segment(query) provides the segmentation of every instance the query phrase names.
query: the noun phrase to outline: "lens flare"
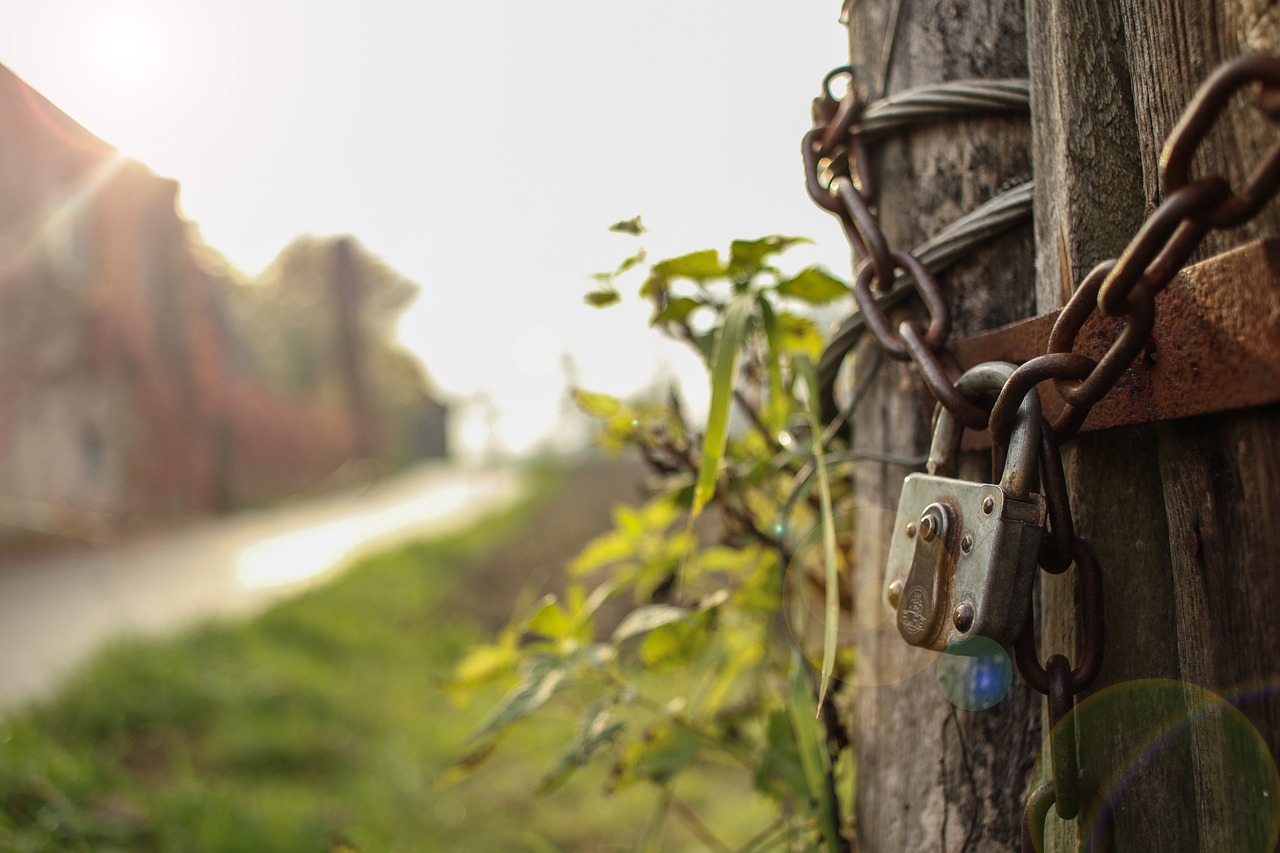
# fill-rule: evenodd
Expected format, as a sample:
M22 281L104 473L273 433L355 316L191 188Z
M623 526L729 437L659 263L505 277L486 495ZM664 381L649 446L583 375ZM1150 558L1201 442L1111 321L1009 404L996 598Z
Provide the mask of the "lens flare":
M939 688L946 699L958 708L973 711L985 711L997 705L1008 693L1012 681L1013 669L1009 654L995 642L983 637L977 637L942 654L938 661L937 674Z

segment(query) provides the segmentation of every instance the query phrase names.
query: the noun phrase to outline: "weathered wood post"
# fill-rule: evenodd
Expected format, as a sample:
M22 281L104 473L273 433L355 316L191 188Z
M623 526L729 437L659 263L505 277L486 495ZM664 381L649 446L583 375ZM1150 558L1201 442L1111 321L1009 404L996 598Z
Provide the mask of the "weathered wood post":
M1051 850L1077 850L1101 824L1116 850L1272 850L1277 806L1267 791L1242 788L1237 749L1254 749L1255 764L1271 761L1280 744L1280 620L1274 613L1280 582L1280 407L1268 407L1088 434L1069 444L1066 453L1078 534L1093 542L1103 565L1106 624L1104 667L1081 711L1079 754L1084 788L1096 794L1083 819L1047 822ZM1257 1L1057 0L950 2L866 0L850 4L851 65L872 96L954 79L1031 77L1031 129L1010 118L965 119L908 131L880 144L872 164L881 186L894 188L879 199L880 222L892 245L910 246L1011 183L1036 177L1034 253L1029 229L1004 236L944 276L960 336L1059 307L1095 263L1118 255L1160 198L1157 161L1163 142L1197 87L1219 63L1251 51L1280 52L1280 11ZM895 631L860 633L852 731L858 756L857 828L861 850L1015 850L1026 790L1047 771L1033 766L1042 748L1044 701L1016 679L1008 699L988 712L955 709L938 693L933 670L913 666ZM920 389L909 367L888 364L853 421L855 447L906 454L919 453L929 442ZM876 590L903 471L887 463L860 463L853 476L857 515L855 588ZM1275 138L1275 130L1250 106L1225 113L1193 167L1194 174L1223 174L1238 188ZM1041 649L1075 656L1076 581L1073 572L1041 582ZM1273 203L1247 227L1209 234L1197 258L1208 258L1257 237L1280 234L1280 205ZM1195 712L1196 701L1229 696L1206 713Z
M1273 609L1280 586L1280 477L1280 411L1275 406L1144 427L1116 429L1084 436L1074 444L1073 493L1079 534L1094 542L1105 569L1106 639L1104 666L1092 692L1111 690L1082 714L1081 762L1085 787L1109 792L1115 850L1271 850L1246 811L1267 803L1223 803L1235 784L1220 739L1224 728L1239 729L1238 719L1201 721L1153 749L1152 733L1179 711L1168 692L1133 684L1135 679L1168 678L1226 695L1278 677L1280 641ZM1036 180L1037 300L1041 312L1059 306L1094 263L1118 255L1149 209L1160 203L1158 156L1165 139L1198 85L1218 64L1251 51L1278 51L1276 8L1248 2L1157 2L1153 0L1033 0L1028 4ZM1196 164L1196 175L1223 174L1238 188L1276 135L1255 109L1243 104L1225 114ZM1069 649L1074 588L1066 577L1045 590L1045 641L1055 649ZM1273 694L1246 697L1238 705L1274 755L1280 743L1280 703ZM1197 257L1206 258L1260 235L1280 233L1276 204L1241 230L1210 233ZM1084 839L1089 822L1062 823L1049 819L1050 837L1075 842Z
M1010 696L995 709L980 713L957 709L940 694L933 666L919 667L895 629L859 634L855 680L853 738L858 760L857 821L860 849L871 851L1006 850L1019 831L1023 792L1039 742L1038 697L1016 680ZM903 2L855 2L850 9L851 55L856 76L876 97L916 86L962 79L1027 78L1027 58L1023 3L1018 0ZM1008 187L1031 178L1030 128L1025 116L965 118L907 130L878 144L872 158L882 191L879 200L880 223L892 246L910 247ZM939 278L952 304L957 335L971 334L1033 314L1032 230L1025 226L991 242ZM928 448L930 428L922 391L910 366L887 362L852 423L855 447L911 455ZM853 474L857 519L855 588L878 591L884 568L884 544L889 538L905 468L899 466L861 462ZM892 9L901 8L886 81L882 62Z

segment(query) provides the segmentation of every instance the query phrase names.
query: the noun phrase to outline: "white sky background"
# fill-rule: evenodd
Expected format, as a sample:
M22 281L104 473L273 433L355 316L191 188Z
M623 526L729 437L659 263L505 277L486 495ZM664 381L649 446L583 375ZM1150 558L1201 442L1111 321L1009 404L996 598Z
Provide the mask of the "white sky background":
M847 60L838 0L547 0L535 3L366 0L359 4L293 0L8 0L0 8L0 60L96 135L182 184L181 206L211 245L248 273L257 273L297 234L352 234L423 289L400 329L403 343L421 356L440 389L461 402L457 438L466 449L526 450L555 431L563 414L564 352L572 358L583 387L619 394L635 393L660 373L678 376L695 412L705 406L706 378L693 357L659 342L632 287L623 289L629 303L599 312L582 304L591 272L610 269L636 247L633 239L605 232L608 224L640 213L651 232L642 239L652 260L771 233L810 235L818 245L792 252L788 266L819 262L847 279L847 252L836 222L807 200L799 158L799 138L809 125L809 104L826 70ZM500 411L486 416L486 398Z

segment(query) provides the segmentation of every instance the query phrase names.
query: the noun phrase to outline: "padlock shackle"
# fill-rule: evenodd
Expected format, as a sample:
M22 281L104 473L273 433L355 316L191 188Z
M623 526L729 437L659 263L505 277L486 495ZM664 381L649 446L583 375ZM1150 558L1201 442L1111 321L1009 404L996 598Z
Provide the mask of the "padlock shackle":
M1041 406L1038 393L1033 387L1025 396L1016 413L1007 451L1006 461L1000 485L1010 496L1023 499L1034 491L1038 482L1038 457L1041 423ZM964 427L946 408L940 408L926 468L931 475L954 477L957 473L957 459ZM965 372L956 383L956 389L967 399L981 404L984 397L992 397L1001 390L1016 368L1015 364L991 361L976 365Z

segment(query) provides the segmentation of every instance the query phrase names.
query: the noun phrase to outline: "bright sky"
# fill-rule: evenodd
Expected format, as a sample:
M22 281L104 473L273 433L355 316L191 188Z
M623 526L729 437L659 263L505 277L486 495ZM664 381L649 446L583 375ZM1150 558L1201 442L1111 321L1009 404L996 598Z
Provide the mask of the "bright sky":
M653 259L772 233L810 235L819 245L795 252L794 264L819 261L843 276L846 253L837 226L805 196L798 151L811 100L824 73L847 57L838 0L542 0L538 3L365 0L361 4L306 0L8 0L0 8L0 60L95 134L182 185L182 211L198 223L207 241L248 273L257 273L296 235L350 233L423 288L400 331L405 345L421 356L441 390L460 401L456 439L472 451L493 445L520 451L553 434L562 420L566 353L584 387L620 394L634 393L659 374L678 376L695 411L704 404L706 380L691 356L656 340L639 300L601 312L583 305L590 273L611 268L635 248L633 240L605 232L609 223L639 214L652 230L643 240Z

